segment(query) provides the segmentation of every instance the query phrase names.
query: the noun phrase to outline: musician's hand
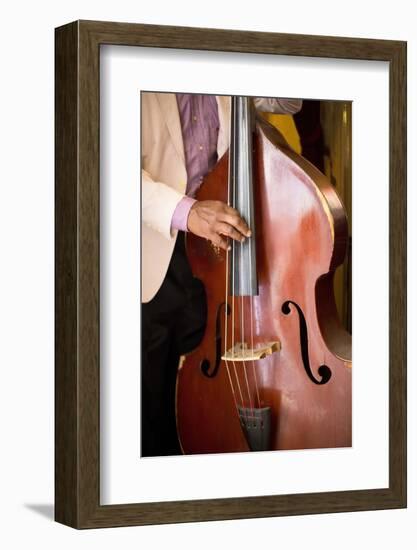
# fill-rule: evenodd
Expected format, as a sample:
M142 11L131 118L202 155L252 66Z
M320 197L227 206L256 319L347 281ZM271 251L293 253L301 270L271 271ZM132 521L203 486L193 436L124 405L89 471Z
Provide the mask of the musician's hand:
M215 245L225 250L230 249L227 240L221 236L229 237L239 242L243 242L246 237L250 237L251 232L245 221L241 218L237 210L220 201L198 201L194 203L189 212L187 224L189 231L201 237L208 239Z

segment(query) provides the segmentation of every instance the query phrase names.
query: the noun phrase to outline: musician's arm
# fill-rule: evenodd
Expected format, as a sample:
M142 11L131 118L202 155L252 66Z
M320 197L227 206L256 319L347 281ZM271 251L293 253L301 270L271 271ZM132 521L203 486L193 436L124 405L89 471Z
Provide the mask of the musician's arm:
M302 99L292 99L270 98L264 98L258 97L254 99L254 104L257 109L263 112L272 112L278 114L294 114L301 110L302 104Z
M183 194L166 184L153 180L152 176L146 171L142 169L142 184L141 188L142 196L142 222L163 235L170 240L176 236L176 230L171 225L173 215L179 202L184 198Z

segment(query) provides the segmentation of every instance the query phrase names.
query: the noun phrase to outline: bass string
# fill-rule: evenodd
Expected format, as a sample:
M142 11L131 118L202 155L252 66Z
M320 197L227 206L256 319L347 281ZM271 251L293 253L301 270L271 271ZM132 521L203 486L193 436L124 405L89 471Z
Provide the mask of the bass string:
M249 238L249 272L252 277L252 270L253 266L252 263L253 245L254 231L254 216L251 207L250 193L247 193L247 201L248 217L251 223L252 234ZM251 334L250 342L252 354L254 350L253 309L253 295L251 294L249 298L250 306L250 336ZM256 394L258 407L259 409L261 406L257 377L255 365L255 361L253 359L251 361ZM246 149L248 152L251 148L247 142ZM250 114L250 109L251 105L248 105L248 117ZM253 196L253 179L252 182L252 189L250 190ZM251 125L249 129L250 133L252 130Z
M236 362L234 361L235 337L235 296L234 292L235 283L234 270L232 267L232 292L231 296L232 306L231 333L232 332L231 338L232 362L233 368L240 397L240 402L244 412L245 411L243 394L236 366ZM234 263L235 257L235 247L233 243L233 248L232 260ZM238 411L239 414L239 408Z
M232 141L232 163L229 157L229 164L232 168L230 175L232 182L232 197L233 207L236 207L236 185L237 163L236 146L238 139L237 133L238 129L238 123L237 119L238 115L237 110L237 99L235 96L232 100L232 109L233 133L231 137ZM231 348L232 352L233 359L235 355L235 348L236 344L235 337L235 294L236 282L235 278L236 256L236 244L235 240L232 240L232 290L231 294L232 308L232 323L231 327L232 333L232 344ZM244 399L237 367L236 368L236 363L232 358L233 369L240 396L240 401L242 410L242 414L246 417L246 422L248 422L248 414ZM239 409L238 414L240 421ZM230 200L230 193L228 199Z
M229 250L227 249L226 254L225 285L225 306L224 310L225 314L224 327L225 327L224 342L224 356L227 357L228 345L228 304L229 298L228 294L229 272ZM232 156L233 144L232 140L236 139L233 130L233 136L230 128L231 144L229 151L228 190L227 188L228 204L230 206L232 170L232 165L231 160ZM232 393L235 406L239 420L240 420L238 402L234 384L230 373L229 362L226 358L225 363L228 378ZM234 346L234 291L234 271L232 271L232 294L231 298L232 304L232 317L231 321L232 329L232 350ZM243 402L243 398L239 380L237 376L235 361L231 360L236 379L241 402ZM232 100L232 114L231 121L233 120L234 114L234 106ZM233 246L232 255L232 264L234 261L234 255L235 251ZM233 128L235 128L235 124L233 124Z
M248 413L248 406L247 408L243 402L243 406L246 413L246 417L247 423L249 419L248 417L254 417L254 406L252 400L252 393L248 378L247 365L244 355L248 350L246 339L245 314L244 302L245 303L244 297L242 293L241 282L241 276L239 277L240 291L240 306L239 310L240 316L240 335L242 367L248 401L250 413ZM249 153L249 149L248 136L246 131L242 131L240 127L240 149L239 154L242 150ZM243 266L243 250L244 244L240 241L240 260L239 265L241 274L245 266ZM235 114L243 122L243 116L247 117L248 112L243 113L243 101L240 97L240 112ZM235 119L235 128L238 128L239 121ZM233 155L236 162L237 162L237 155ZM248 122L245 119L245 124ZM234 141L236 142L237 136Z
M259 392L259 386L258 384L256 370L255 365L255 361L252 359L251 363L252 365L253 376L255 384L255 389L257 401L258 408L261 408L261 404ZM253 297L250 297L250 306L251 328L251 349L254 350L253 324Z
M226 255L226 270L225 293L225 319L224 324L225 328L224 341L225 342L224 355L226 357L228 345L227 346L228 339L228 283L229 275L228 271L229 259L229 252L227 248ZM237 399L233 382L230 373L229 365L228 364L228 360L225 358L225 364L230 386L232 392L233 398L237 412L238 412L238 406Z
M247 349L246 344L245 332L244 323L244 305L243 296L241 296L241 306L240 310L241 316L241 342L242 340L241 349L241 355L242 359L244 359L244 356ZM254 415L254 409L252 401L251 391L248 379L247 371L246 360L243 360L243 368L246 385L246 390L247 390L249 406L252 418Z

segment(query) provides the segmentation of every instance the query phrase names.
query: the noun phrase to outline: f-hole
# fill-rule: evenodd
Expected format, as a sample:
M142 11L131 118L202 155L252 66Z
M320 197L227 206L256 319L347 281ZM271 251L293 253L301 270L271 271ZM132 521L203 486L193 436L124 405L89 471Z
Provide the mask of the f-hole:
M222 353L222 339L221 324L222 312L226 307L226 314L230 316L230 306L224 302L219 305L217 309L216 320L215 341L214 345L215 351L215 360L213 368L208 358L202 360L200 365L201 371L203 375L209 378L215 377L218 371L220 365Z
M323 363L318 369L318 373L321 378L317 380L311 371L308 348L308 332L306 320L302 310L298 304L290 300L287 301L282 304L282 313L285 315L289 315L291 311L290 305L292 304L298 312L299 320L300 344L302 359L305 371L312 382L318 385L324 385L330 380L332 373L329 367Z

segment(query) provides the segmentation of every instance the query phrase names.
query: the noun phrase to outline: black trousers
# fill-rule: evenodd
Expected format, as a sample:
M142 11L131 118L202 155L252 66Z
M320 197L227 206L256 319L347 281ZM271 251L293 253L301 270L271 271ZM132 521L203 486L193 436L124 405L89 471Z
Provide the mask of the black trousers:
M176 427L175 402L176 379L178 364L180 356L193 350L201 340L204 333L206 320L206 298L203 284L193 276L185 252L184 233L179 232L174 250L166 276L160 289L151 301L142 305L142 355L141 378L141 456L159 456L181 454Z

